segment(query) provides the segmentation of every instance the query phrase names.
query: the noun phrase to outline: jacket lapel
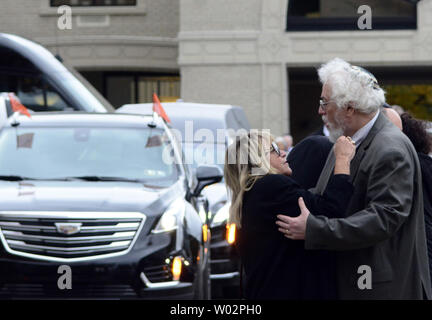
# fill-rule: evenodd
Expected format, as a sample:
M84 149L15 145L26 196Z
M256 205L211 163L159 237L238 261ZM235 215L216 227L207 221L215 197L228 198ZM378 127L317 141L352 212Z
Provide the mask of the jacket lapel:
M334 151L333 147L330 151L323 169L320 175L319 179L317 183L316 188L314 193L322 195L323 194L326 187L330 178L333 173L335 164L335 158Z
M351 172L350 177L351 182L355 181L361 161L365 155L370 144L373 140L375 136L385 125L388 120L384 116L381 111L376 121L363 142L358 147L355 155L351 163L350 168Z

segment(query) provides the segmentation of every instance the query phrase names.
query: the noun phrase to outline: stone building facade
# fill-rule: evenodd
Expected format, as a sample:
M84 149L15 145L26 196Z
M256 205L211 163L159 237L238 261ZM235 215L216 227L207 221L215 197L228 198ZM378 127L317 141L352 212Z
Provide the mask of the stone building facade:
M314 30L287 30L287 21L298 21L287 16L288 8L295 0L137 0L133 6L72 7L72 30L59 30L57 8L51 6L51 0L3 0L0 15L0 32L13 33L41 43L54 53L59 53L65 61L77 69L116 106L132 102L147 102L149 91L167 88L166 101L180 97L185 101L232 104L244 107L253 128L270 128L275 135L291 131L298 140L321 124L317 112L320 91L315 70L321 63L337 56L369 68L387 83L406 77L417 78L417 71L426 82L432 72L432 0L423 0L414 5L416 26L409 28L398 28L397 24L384 30L374 30L373 10L381 16L393 11L395 17L405 10L408 0L392 0L397 6L386 7L381 0L363 0L372 6L372 30L344 29L323 31L325 27ZM330 19L332 15L340 16L359 2L352 0L350 8L341 10L337 0L314 0L322 15ZM310 18L318 13L305 13ZM360 17L355 11L352 16Z
M180 10L179 59L182 81L182 97L187 100L240 104L246 108L252 127L269 128L276 134L291 131L298 139L315 130L321 121L317 113L320 89L315 70L320 64L334 57L339 57L377 71L389 82L393 80L392 71L397 67L403 75L405 68L411 69L415 66L424 71L432 64L432 1L424 0L417 3L416 8L417 29L404 30L382 30L374 30L373 11L382 12L401 9L393 8L382 8L384 1L372 3L372 30L304 31L287 31L287 7L290 1L282 0L241 0L237 1L225 0L214 1L182 0ZM341 1L323 0L320 4L332 5L337 9ZM429 70L423 78L428 78L432 74ZM402 78L399 74L394 78Z

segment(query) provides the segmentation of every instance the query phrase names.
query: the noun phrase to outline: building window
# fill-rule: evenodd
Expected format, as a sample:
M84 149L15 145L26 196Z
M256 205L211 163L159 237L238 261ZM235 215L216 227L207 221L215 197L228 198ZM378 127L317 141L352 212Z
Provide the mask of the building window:
M320 31L343 30L358 30L358 20L364 13L358 13L358 8L363 5L367 5L371 8L372 30L417 29L417 16L416 3L420 0L346 0L342 1L338 0L289 0L287 19L287 31Z
M138 94L137 98L137 102L141 103L146 102L152 102L153 93L157 93L159 97L162 102L174 102L180 98L180 77L149 77L143 76L137 78Z
M180 77L177 75L155 75L142 73L116 72L108 72L103 75L103 94L112 105L116 108L118 108L125 104L132 103L145 103L152 102L153 93L156 93L159 97L161 102L176 102L180 97Z
M49 4L53 7L61 6L62 5L66 5L75 7L82 6L86 7L87 6L136 6L136 0L51 0Z

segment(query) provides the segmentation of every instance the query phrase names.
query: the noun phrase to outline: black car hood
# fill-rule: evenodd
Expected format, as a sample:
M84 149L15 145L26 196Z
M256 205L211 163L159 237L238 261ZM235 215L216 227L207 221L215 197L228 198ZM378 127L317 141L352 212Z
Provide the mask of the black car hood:
M155 188L147 187L141 183L125 182L99 182L77 181L22 181L18 182L0 181L0 211L112 211L141 212L151 215L156 215L161 214L168 205L175 199L185 195L184 186L181 180L167 188Z

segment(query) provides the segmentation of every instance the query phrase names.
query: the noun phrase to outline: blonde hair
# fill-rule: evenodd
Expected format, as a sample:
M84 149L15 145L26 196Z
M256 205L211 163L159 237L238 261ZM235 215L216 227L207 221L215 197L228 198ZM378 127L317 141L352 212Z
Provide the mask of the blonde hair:
M251 190L257 180L270 173L271 175L278 172L270 166L269 156L268 152L274 139L268 131L252 130L249 133L236 137L236 141L229 146L226 151L225 158L224 175L225 181L231 195L231 205L229 211L229 223L235 223L237 228L241 228L241 222L243 198L245 192ZM267 150L264 149L264 141L267 141Z

